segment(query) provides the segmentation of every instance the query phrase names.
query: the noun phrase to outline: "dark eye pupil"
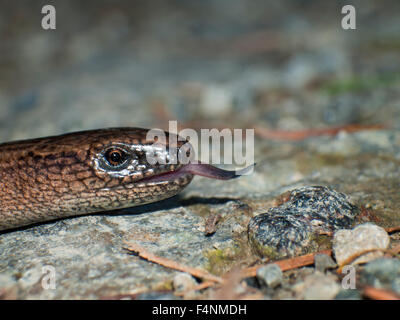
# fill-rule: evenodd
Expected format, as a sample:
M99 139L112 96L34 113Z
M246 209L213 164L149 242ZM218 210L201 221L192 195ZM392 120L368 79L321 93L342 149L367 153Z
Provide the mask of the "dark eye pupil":
M121 160L121 154L118 152L112 152L110 155L110 160L114 162L119 163Z
M109 150L105 155L105 157L108 163L113 166L117 166L124 162L125 161L127 156L126 153L121 150L117 150L113 149L114 150Z

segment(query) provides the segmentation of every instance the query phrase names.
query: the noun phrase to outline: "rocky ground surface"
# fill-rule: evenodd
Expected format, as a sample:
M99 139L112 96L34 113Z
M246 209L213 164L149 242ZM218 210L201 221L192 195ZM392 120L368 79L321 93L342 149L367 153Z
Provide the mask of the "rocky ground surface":
M3 2L0 17L0 140L5 141L64 133L69 131L115 126L168 127L168 120L177 120L180 128L255 128L254 158L257 163L254 173L232 181L219 181L198 177L178 196L157 203L104 215L99 214L57 221L0 234L0 298L23 299L183 299L229 298L286 299L356 299L381 297L382 293L400 296L400 233L389 229L400 226L400 58L398 1L353 1L357 11L357 30L343 30L340 26L341 15L339 2L235 1L220 1L138 1L133 5L123 1L108 2L84 1L54 2L57 9L57 31L45 31L40 28L40 7L31 2ZM254 229L266 227L249 221L266 221L274 226L274 214L280 210L307 228L306 236L299 240L288 232L285 239L299 248L278 256L270 250L260 250L269 241ZM143 259L125 249L130 243L137 244L156 255L221 276L228 274L228 284L197 290L190 290L202 281L189 275ZM316 255L314 265L283 271L270 263L276 260L333 248L333 255ZM302 195L313 186L327 187L323 198L308 195L305 203L293 202L288 195L295 190ZM374 251L355 264L355 287L339 267L350 263L366 250ZM235 276L239 269L265 265L246 279ZM354 218L342 225L332 221L354 207ZM55 270L55 289L46 288L48 270ZM315 209L315 201L327 201L323 211ZM321 219L320 212L334 212L328 219ZM257 241L249 241L249 234L257 234ZM357 246L346 246L352 238Z

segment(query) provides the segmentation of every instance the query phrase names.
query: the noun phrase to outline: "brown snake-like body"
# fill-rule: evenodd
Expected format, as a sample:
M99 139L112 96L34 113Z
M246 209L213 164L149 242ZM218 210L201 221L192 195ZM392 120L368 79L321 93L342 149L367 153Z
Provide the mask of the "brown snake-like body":
M72 133L50 137L0 144L0 230L10 229L59 218L117 209L149 203L168 198L180 192L192 179L196 174L219 179L231 179L238 175L233 171L227 171L204 164L184 164L179 162L172 164L165 162L149 163L147 155L152 152L157 157L171 158L172 148L168 144L170 134L166 133L165 153L154 147L154 140L147 140L148 129L134 128L112 128ZM177 150L181 148L187 141L178 141Z

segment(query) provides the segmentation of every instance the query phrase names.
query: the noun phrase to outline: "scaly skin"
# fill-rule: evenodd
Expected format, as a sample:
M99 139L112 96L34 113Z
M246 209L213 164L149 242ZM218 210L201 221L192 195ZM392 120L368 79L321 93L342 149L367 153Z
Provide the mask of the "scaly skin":
M54 219L139 205L158 201L172 196L180 192L192 180L193 175L187 172L156 181L141 181L144 177L158 176L163 173L174 172L184 166L180 164L172 165L148 164L143 149L148 148L155 142L146 140L147 129L133 128L114 128L79 132L57 136L0 144L0 230L5 230ZM115 169L106 162L106 151L121 148L129 153L128 161L122 169ZM180 142L179 147L185 142Z

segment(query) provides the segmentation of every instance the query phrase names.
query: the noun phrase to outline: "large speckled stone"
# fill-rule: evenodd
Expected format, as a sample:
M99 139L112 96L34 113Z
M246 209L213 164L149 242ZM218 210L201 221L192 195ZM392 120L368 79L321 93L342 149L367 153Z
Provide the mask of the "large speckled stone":
M310 187L302 187L291 191L288 198L284 203L277 207L271 208L268 212L258 215L251 220L248 226L248 234L250 242L255 250L262 256L268 256L274 258L299 255L317 247L315 241L321 233L326 233L340 228L351 227L358 210L349 200L347 196L329 188L320 186L312 186Z

